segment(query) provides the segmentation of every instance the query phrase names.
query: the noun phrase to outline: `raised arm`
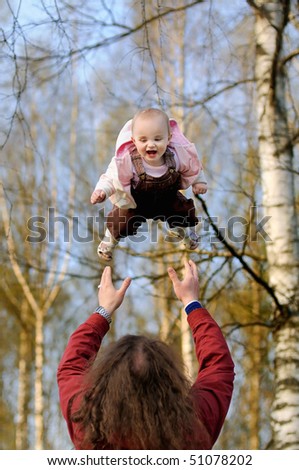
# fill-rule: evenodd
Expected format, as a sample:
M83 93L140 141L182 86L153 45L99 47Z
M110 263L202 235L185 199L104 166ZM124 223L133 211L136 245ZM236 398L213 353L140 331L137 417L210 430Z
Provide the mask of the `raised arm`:
M168 269L169 276L172 281L175 293L179 300L181 300L184 306L195 344L195 351L199 366L197 378L191 390L191 394L196 412L205 426L211 437L212 445L214 444L220 432L230 405L233 390L234 372L234 365L225 339L218 325L206 309L202 307L198 300L198 294L199 288L198 275L195 263L192 261L185 261L185 268L183 280L179 280L177 275L173 268Z
M85 373L90 363L99 351L102 340L109 329L109 323L105 316L94 312L86 321L77 328L70 338L58 367L57 378L62 412L66 420L68 421L68 412L74 399L81 391ZM111 276L111 267L106 267L103 272L98 293L98 302L100 306L104 308L108 316L113 317L114 312L121 304L124 298L126 291L130 284L130 279L126 278L119 289L114 288ZM71 423L68 422L71 437L72 435Z

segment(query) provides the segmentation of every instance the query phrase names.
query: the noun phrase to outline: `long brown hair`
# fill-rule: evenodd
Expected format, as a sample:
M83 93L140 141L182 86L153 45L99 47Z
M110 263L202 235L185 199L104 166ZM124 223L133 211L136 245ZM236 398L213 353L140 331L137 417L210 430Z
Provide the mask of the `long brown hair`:
M198 418L195 414L190 397L190 383L183 371L182 362L170 347L158 340L142 336L126 335L99 353L90 368L86 376L86 388L80 408L72 417L73 421L81 424L84 437L82 448L105 449L177 449L208 448L208 434Z

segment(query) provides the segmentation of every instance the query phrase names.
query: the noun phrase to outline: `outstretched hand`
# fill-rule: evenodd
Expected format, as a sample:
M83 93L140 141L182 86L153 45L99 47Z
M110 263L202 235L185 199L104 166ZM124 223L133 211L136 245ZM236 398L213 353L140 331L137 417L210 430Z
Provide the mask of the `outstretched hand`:
M193 193L196 195L205 194L207 191L207 184L205 183L195 183L192 187Z
M118 289L115 288L112 281L111 267L106 266L101 277L100 286L98 290L98 297L99 305L105 308L110 315L121 305L124 299L127 290L132 280L128 276L122 283L121 287Z
M184 275L182 280L179 279L175 270L171 267L168 268L168 274L171 280L173 285L174 291L178 299L185 305L191 301L198 299L199 291L199 284L197 268L195 264L192 260L184 260Z
M106 199L106 195L104 191L102 190L95 190L92 194L90 200L92 204L100 203L104 201Z

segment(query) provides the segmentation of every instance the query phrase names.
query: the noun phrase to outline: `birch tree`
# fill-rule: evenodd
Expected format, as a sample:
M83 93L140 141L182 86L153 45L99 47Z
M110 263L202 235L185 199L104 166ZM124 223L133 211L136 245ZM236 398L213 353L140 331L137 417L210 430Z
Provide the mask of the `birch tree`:
M58 243L53 250L50 244L46 246L42 243L34 242L30 243L24 234L24 228L26 227L28 212L25 208L28 200L34 200L30 210L32 216L45 211L49 203L56 208L58 204L59 186L59 169L49 161L45 164L42 191L38 189L37 181L39 171L36 167L35 154L40 143L36 127L39 125L44 126L43 132L48 132L49 144L48 150L52 157L54 155L57 136L57 127L55 123L48 129L43 118L39 116L37 110L32 106L31 134L32 146L26 148L25 159L27 170L22 174L19 183L23 190L21 194L21 207L17 208L18 204L13 204L7 194L12 192L12 199L15 200L16 185L12 178L9 170L0 185L0 213L6 241L6 248L11 269L23 299L19 308L21 321L34 327L34 413L35 449L43 449L44 443L44 341L44 332L48 314L62 288L62 283L66 275L71 253L73 214L76 176L74 167L76 155L76 126L78 118L77 92L75 87L70 113L69 152L69 168L70 178L68 184L68 242L67 248L61 249ZM16 449L28 449L28 404L29 398L28 385L28 364L23 363L26 358L25 353L29 346L30 339L23 328L21 328L20 341L19 391L18 400L18 424L16 438ZM28 266L34 267L29 275L22 262L23 258L27 260ZM22 229L20 233L16 228L16 222L20 217ZM5 293L12 300L14 293L8 288ZM57 236L57 229L55 225L53 237ZM35 199L30 196L35 188Z
M256 52L256 104L258 123L259 151L263 194L264 211L270 218L268 227L270 240L266 245L269 281L277 296L281 307L275 311L276 327L274 334L275 360L275 394L271 417L273 434L271 447L275 449L298 449L299 441L299 331L298 302L298 229L295 206L292 131L288 121L286 90L287 83L286 64L284 57L284 33L289 21L291 2L278 0L272 1L257 0L249 2L255 12L256 19L255 30Z

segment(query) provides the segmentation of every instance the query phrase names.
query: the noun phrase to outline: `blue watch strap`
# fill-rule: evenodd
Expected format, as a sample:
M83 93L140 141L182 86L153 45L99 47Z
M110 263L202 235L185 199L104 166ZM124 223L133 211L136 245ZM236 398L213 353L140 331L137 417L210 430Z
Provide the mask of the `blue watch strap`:
M193 301L191 302L185 306L185 311L187 315L193 311L194 310L200 308L202 308L202 306L200 302L198 301Z

